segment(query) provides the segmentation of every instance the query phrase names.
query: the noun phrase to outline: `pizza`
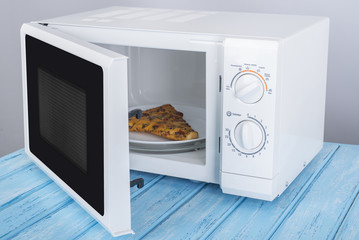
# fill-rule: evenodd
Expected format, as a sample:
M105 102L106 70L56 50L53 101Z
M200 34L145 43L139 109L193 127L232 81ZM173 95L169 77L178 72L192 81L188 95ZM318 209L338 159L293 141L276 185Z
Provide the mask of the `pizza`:
M183 113L177 111L171 104L166 104L161 106L149 109L142 112L142 116L139 120L135 116L129 117L129 132L139 132L150 133L162 137L173 140L187 140L194 139L198 138L198 132L194 131L191 127L183 118Z

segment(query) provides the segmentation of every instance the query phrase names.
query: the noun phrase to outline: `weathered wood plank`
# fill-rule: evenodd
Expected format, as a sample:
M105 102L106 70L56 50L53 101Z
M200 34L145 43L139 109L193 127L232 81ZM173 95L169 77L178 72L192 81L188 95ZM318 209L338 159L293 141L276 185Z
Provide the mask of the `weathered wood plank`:
M322 173L309 189L307 193L284 221L274 233L272 239L328 239L331 235L333 228L338 225L337 221L341 221L340 217L346 209L345 207L352 199L353 192L359 183L359 146L342 145L333 157L332 161L328 164Z
M165 219L175 212L200 191L207 184L194 182L188 180L172 178L173 177L167 177L150 189L151 190L139 198L135 198L133 202L133 207L131 208L132 214L132 220L136 223L140 223L141 226L135 225L133 229L137 235L130 239L140 239L153 229L157 227Z
M26 166L33 163L32 162L25 153L24 150L21 150L17 151L12 154L10 154L1 158L0 159L0 181L5 178L11 175L11 174L15 174L20 168L20 172L24 166Z
M236 204L240 197L226 194L223 194L218 185L212 184L207 184L201 191L175 212L166 219L156 228L146 235L145 237L151 239L198 239L216 223L218 219L230 209L233 204Z
M326 143L321 151L294 181L283 194L272 202L263 201L254 199L247 199L217 228L213 232L207 239L223 239L223 235L227 239L265 239L265 237L280 220L286 210L290 210L291 204L301 191L310 177L317 172L319 173L320 167L330 160L330 158L337 148L339 144L334 144Z
M48 215L44 215L44 218L30 225L22 231L17 234L13 239L20 239L18 240L27 239L74 239L78 234L78 232L81 232L93 225L95 221L88 213L81 208L78 204L71 200L65 204L63 204L60 208Z
M131 170L130 173L130 179L133 180L137 178L143 178L145 184L143 188L139 189L137 187L133 187L130 189L132 198L144 192L153 185L155 184L165 176L150 173L134 171L135 170Z
M56 198L48 204L54 204L54 206L49 208L50 210L57 207L55 205L60 205L67 201L71 201L67 194L65 193L58 187L38 168L32 162L22 150L8 156L1 158L2 170L4 170L4 177L2 182L0 179L0 214L1 212L0 222L2 222L0 230L1 235L9 236L11 230L11 235L12 234L22 231L20 225L25 223L20 218L25 215L33 221L41 220L41 216L45 211L42 207L41 202L48 194L52 195ZM153 185L164 176L154 174L131 171L131 180L140 177L144 178L147 188L138 189L134 187L130 191L136 196L146 191L149 187L149 185ZM55 188L56 192L61 193L66 199L57 196L53 191L47 192L49 184ZM15 214L16 210L22 211L24 209L29 211L24 211L23 214L19 213ZM36 213L39 213L38 217L32 216ZM6 218L2 220L1 215ZM31 209L34 213L31 215ZM37 201L33 201L34 197ZM26 223L23 227L27 227ZM96 223L95 221L91 227ZM31 221L26 222L30 223Z
M24 154L25 150L24 152L24 149L20 149L16 151L1 157L0 158L0 164L5 161L7 161L17 157Z
M2 209L0 213L0 238L10 238L33 224L46 216L63 204L69 201L70 197L59 188L54 182L50 181L47 185L29 195L25 198L20 200L15 203L8 206Z
M154 174L131 171L131 179L141 177L145 178L145 189L131 188L132 224L136 234L120 237L117 239L169 239L264 239L270 237L276 239L325 239L334 236L338 239L359 239L359 231L356 223L359 216L359 207L357 194L359 189L359 146L344 145L336 152L331 161L321 170L325 156L339 145L326 143L322 151L284 193L281 197L270 203L262 201L223 194L217 185L191 182L187 180L161 176ZM26 154L21 150L0 159L0 238L35 239L112 239L109 233L61 190L27 158ZM315 179L309 183L307 179Z
M139 196L132 198L131 205L132 225L136 235L129 235L121 237L121 239L139 239L143 235L158 225L164 215L173 213L177 209L185 203L187 199L188 199L198 192L206 184L200 183L196 183L188 180L169 177L165 177L159 181L153 186ZM81 239L112 239L112 236L99 225L98 224L79 237Z
M347 240L350 239L359 239L359 230L358 226L359 212L359 206L358 191L356 191L355 200L352 205L350 205L347 213L343 222L341 222L339 229L334 229L332 230L338 230L334 232L335 239Z
M27 193L28 194L32 194L34 187L35 189L39 186L49 181L49 178L34 164L27 165L20 171L14 174L8 176L0 181L0 209L6 204L21 196L25 197Z

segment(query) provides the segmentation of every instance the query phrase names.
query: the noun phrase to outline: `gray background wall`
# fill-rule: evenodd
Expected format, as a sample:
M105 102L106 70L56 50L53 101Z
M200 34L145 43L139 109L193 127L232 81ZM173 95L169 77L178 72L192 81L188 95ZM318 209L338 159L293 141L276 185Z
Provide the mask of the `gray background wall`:
M359 144L359 96L358 92L359 86L359 76L357 72L359 61L359 16L357 12L359 8L358 0L343 0L339 1L329 0L319 0L315 1L309 0L296 1L292 0L273 0L269 1L257 0L246 1L242 0L184 0L180 1L162 0L109 0L105 1L93 0L55 0L51 1L39 0L28 1L24 0L1 0L0 5L0 22L1 26L0 43L0 156L1 156L23 147L23 127L21 73L19 29L23 22L48 18L115 5L185 9L271 13L329 16L331 20L327 93L325 131L325 141L355 144Z

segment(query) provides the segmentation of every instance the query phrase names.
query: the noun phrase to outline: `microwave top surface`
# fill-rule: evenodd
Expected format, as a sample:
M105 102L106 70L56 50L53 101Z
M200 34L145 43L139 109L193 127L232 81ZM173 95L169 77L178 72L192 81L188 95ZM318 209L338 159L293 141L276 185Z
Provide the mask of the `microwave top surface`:
M124 7L118 6L49 19L36 22L54 25L66 25L82 27L108 28L132 30L153 31L179 33L246 37L253 38L260 38L283 39L295 34L312 25L322 21L328 21L328 18L324 17L287 15L265 14L232 12L225 12L164 9Z

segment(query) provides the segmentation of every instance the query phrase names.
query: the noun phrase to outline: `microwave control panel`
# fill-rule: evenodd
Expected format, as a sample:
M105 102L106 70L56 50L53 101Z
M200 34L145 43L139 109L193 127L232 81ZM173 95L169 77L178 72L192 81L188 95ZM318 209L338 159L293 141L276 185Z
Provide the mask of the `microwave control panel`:
M223 88L222 94L223 98L222 112L221 163L221 172L264 178L272 178L275 174L275 170L273 152L274 130L276 70L277 56L277 45L275 41L262 40L230 39L226 39L224 46L224 75L222 84Z

